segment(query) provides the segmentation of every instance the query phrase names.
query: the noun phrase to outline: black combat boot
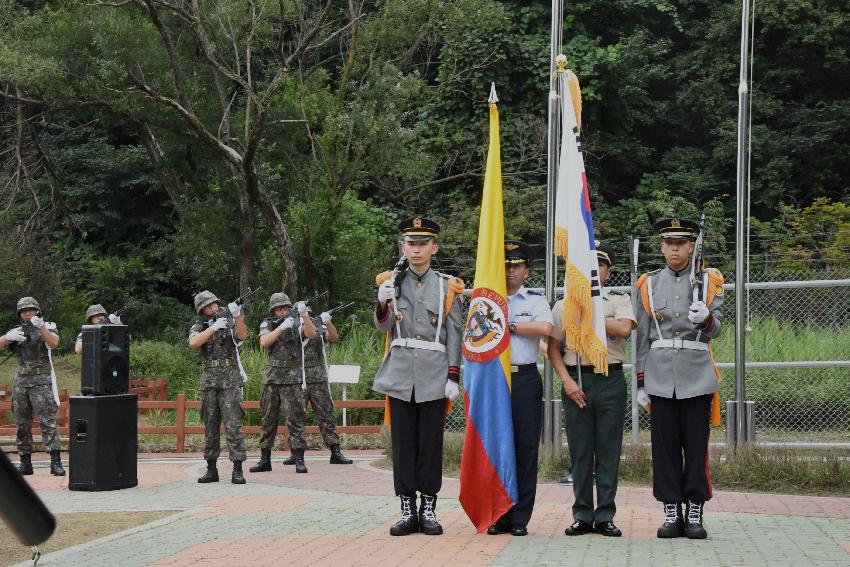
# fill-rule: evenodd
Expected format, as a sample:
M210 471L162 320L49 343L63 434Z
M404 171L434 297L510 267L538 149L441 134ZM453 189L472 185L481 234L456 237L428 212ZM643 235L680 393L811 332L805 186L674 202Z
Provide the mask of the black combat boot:
M416 501L415 493L412 495L400 495L401 507L401 516L400 520L391 526L389 533L393 536L403 536L415 533L419 530L419 524L417 516Z
M436 495L431 495L421 494L421 505L418 518L420 532L426 535L439 535L443 534L443 528L438 522L435 515L436 499Z
M695 502L689 501L687 505L687 513L684 528L685 535L691 539L707 539L707 532L702 523L702 519L704 502Z
M675 538L684 536L684 522L681 511L680 503L670 502L664 502L665 520L663 524L657 529L657 538Z
M60 454L60 450L54 450L50 451L51 461L50 469L50 473L55 476L65 476L66 473L62 465Z
M242 465L243 461L233 461L233 467L231 483L236 484L246 484L246 481L243 475Z
M295 465L296 461L295 458L294 453L291 452L289 457L288 457L282 461L283 466L284 465Z
M264 472L268 472L272 470L271 461L271 449L261 449L261 457L255 466L250 467L249 471L253 473Z
M219 477L216 463L216 459L207 459L207 471L202 477L198 478L198 483L210 483L219 481Z
M353 461L350 459L345 457L341 452L339 444L335 444L330 446L331 451L330 464L353 464Z
M294 456L296 469L296 473L307 473L308 471L304 459L304 449L294 449Z
M21 475L33 475L34 471L33 470L30 454L20 454L20 463L18 467L18 470Z

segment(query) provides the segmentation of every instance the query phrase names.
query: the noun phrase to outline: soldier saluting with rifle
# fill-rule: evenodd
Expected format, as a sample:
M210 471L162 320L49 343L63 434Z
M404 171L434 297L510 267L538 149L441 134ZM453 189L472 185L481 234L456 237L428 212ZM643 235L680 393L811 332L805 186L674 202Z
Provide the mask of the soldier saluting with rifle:
M220 301L212 292L205 290L194 296L194 307L201 319L191 327L188 339L189 348L201 351L201 374L199 382L200 413L205 427L204 457L207 462L207 471L197 482L204 483L218 482L217 460L220 454L220 428L223 420L230 459L233 463L232 484L246 484L241 466L246 457L246 446L242 424L245 415L242 388L247 379L239 355L239 348L248 335L242 311L242 303L262 288L257 288L244 294L223 308Z
M113 325L123 325L121 317L132 304L132 302L127 304L114 313L108 314L104 307L100 304L93 304L88 307L86 311L86 325L98 325L106 322ZM83 349L82 332L80 332L76 339L74 350L76 354L81 354Z
M313 339L317 334L316 327L309 315L307 302L301 301L296 303L294 309L291 301L286 293L279 292L271 295L269 302L269 316L260 325L259 337L261 347L268 350L268 360L264 369L262 391L260 403L262 414L261 457L258 463L250 468L250 472L266 472L271 470L271 452L274 446L280 408L283 407L286 415L290 447L292 452L291 463L296 465L296 473L308 473L304 458L304 452L307 446L304 434L306 415L303 386L304 380L301 358L302 338ZM313 301L325 293L321 293L307 301Z
M51 456L51 475L65 476L60 457L60 441L55 419L59 401L51 352L59 345L59 334L55 323L47 321L37 301L32 297L23 297L17 302L16 315L21 324L0 337L0 352L11 346L18 357L19 367L14 379L12 402L17 424L17 446L20 458L19 472L24 475L33 475L31 456L33 450L32 421L34 413L39 420L44 448Z
M703 540L708 535L702 523L704 503L712 496L707 464L710 422L719 424L719 375L714 364L710 343L721 331L723 276L717 269L703 269L703 225L687 219L665 218L652 225L661 235L661 250L666 262L665 268L642 275L636 284L642 303L637 309L636 365L639 403L646 408L651 402L651 429L654 496L664 505L665 519L657 533L658 538L686 537Z

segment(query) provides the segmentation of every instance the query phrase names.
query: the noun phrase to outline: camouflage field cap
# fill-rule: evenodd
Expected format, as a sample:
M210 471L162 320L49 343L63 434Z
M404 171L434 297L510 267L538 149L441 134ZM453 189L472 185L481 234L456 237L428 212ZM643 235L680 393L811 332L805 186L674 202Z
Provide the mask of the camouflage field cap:
M86 319L87 323L91 324L91 319L96 315L100 315L107 316L108 314L104 307L100 304L94 304L89 306L86 312Z
M202 310L207 306L213 303L217 303L221 304L221 302L211 291L205 290L197 294L194 298L194 304L196 312L200 315Z
M28 296L20 299L17 304L16 311L16 316L20 316L21 311L25 309L30 309L41 310L40 306L36 300L32 297Z
M269 312L273 314L274 310L278 307L287 306L292 306L291 300L289 299L288 295L282 292L278 292L272 294L269 301Z

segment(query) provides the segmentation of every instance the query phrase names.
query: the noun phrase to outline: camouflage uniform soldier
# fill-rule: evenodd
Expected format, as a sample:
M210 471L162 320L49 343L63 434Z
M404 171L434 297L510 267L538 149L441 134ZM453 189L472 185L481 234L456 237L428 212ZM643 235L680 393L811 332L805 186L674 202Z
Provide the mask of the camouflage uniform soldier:
M269 311L272 316L262 320L259 335L261 347L268 349L269 356L264 373L261 401L262 416L261 460L250 469L252 473L271 471L271 454L277 429L278 415L282 404L286 415L290 446L293 452L297 473L308 473L303 457L307 445L303 434L306 415L303 387L304 379L301 362L301 334L310 339L316 337L316 330L304 302L297 302L297 319L288 296L283 292L272 294L269 304Z
M60 457L60 442L55 419L55 415L58 408L58 399L53 382L49 349L55 349L59 343L58 329L54 323L44 321L37 301L31 297L23 297L17 304L16 315L22 324L0 337L0 352L11 345L17 354L20 366L14 378L12 403L17 422L17 446L20 457L19 471L25 475L33 474L31 455L33 450L32 427L33 413L39 419L45 451L51 455L51 475L65 476Z
M303 349L303 364L306 384L305 395L305 402L310 401L324 441L331 451L330 464L353 464L352 460L348 459L341 453L339 436L336 431L334 416L334 408L329 389L328 372L324 350L326 342L334 343L338 342L339 338L330 313L322 312L319 318L314 318L313 322L317 330L317 336L307 341Z
M231 302L226 309L221 308L219 299L212 293L205 290L195 296L194 301L196 312L204 318L191 327L188 342L191 349L201 349L201 376L199 382L199 397L201 401L201 416L205 426L205 438L204 455L208 465L206 473L198 479L199 483L218 482L219 478L216 464L220 453L220 428L223 420L230 459L233 463L232 484L245 484L242 468L242 464L246 457L246 446L242 425L245 414L242 393L243 383L238 366L236 341L245 341L248 336L240 306Z
M99 304L94 304L89 306L86 312L86 325L98 325L107 322L108 324L119 325L123 324L120 318L115 314L107 314L107 312L103 306ZM75 344L75 354L81 354L83 349L82 338L82 332L80 332L77 337Z

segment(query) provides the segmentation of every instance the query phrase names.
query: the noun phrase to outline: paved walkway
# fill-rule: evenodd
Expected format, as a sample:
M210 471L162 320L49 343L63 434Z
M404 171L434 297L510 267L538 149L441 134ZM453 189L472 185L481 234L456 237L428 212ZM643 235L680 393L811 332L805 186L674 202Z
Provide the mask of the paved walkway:
M387 529L398 517L398 501L393 495L391 473L372 468L364 455L352 466L329 465L326 453L308 457L309 474L299 475L276 459L272 473L247 474L248 485L236 486L226 482L202 486L195 481L206 465L200 459L175 459L164 462L141 461L138 488L94 493L67 491L67 480L50 476L42 467L29 479L53 512L174 510L173 516L41 557L40 565L130 566L345 565L463 566L494 565L635 565L725 566L729 565L850 566L850 499L725 492L717 492L705 511L709 540L659 540L654 537L662 512L647 488L620 488L616 522L625 534L621 539L593 535L566 537L562 532L571 521L572 487L540 484L536 508L527 537L477 535L457 502L458 480L445 479L436 511L446 533L439 537L424 536L390 537ZM230 464L220 463L221 478L230 479Z

